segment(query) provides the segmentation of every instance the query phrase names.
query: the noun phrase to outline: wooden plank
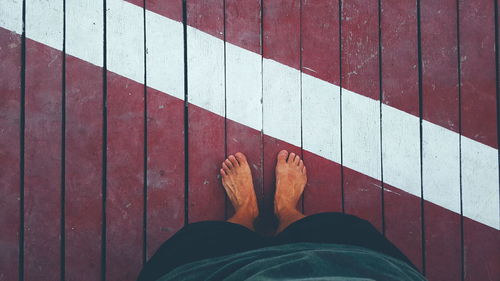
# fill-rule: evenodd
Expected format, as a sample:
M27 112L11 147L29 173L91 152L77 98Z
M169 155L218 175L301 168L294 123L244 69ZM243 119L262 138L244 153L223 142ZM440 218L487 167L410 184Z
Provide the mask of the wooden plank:
M273 214L273 207L275 184L275 177L274 173L277 155L280 150L284 149L301 155L301 123L300 100L300 73L286 66L289 66L296 69L300 69L300 0L292 1L263 1L263 54L264 58L263 67L263 131L265 135L264 140L264 157L263 161L264 179L264 204L263 213ZM270 217L263 220L269 223Z
M189 129L188 134L188 181L189 185L188 196L188 222L194 222L208 220L223 220L225 216L225 194L219 178L220 166L225 157L225 145L224 140L225 134L224 117L225 113L224 92L224 46L223 40L224 20L223 0L199 1L187 1L187 36L188 76L188 99L189 103L188 114Z
M61 261L61 164L62 100L62 56L61 52L63 40L63 24L62 1L55 1L48 3L32 0L26 2L26 36L46 45L30 40L26 40L25 107L25 124L24 219L24 280L56 280L60 279Z
M233 154L239 151L244 153L249 161L253 177L255 190L259 204L262 205L263 195L263 181L262 160L263 156L262 135L262 72L261 45L261 7L260 0L229 0L225 2L226 64L225 74L226 78L226 149L227 155ZM227 204L227 217L231 216L233 212L231 204Z
M3 169L0 173L0 191L3 196L0 200L2 211L0 215L0 225L4 226L0 231L0 241L2 241L2 251L0 255L0 272L3 280L18 280L19 274L20 202L20 154L21 78L21 63L22 47L21 36L14 31L22 28L22 20L13 21L12 31L0 27L0 74L0 116L0 125L2 129L0 133L0 165ZM21 14L23 8L12 0L10 8L4 12ZM1 11L0 17L4 18Z
M161 244L184 225L184 196L185 188L184 171L185 167L184 150L184 56L183 27L181 23L166 19L146 10L146 82L148 86L147 91L147 238L147 259L151 256ZM182 1L164 1L160 2L147 0L145 4L147 9L151 9L158 13L167 13L171 10L179 11L178 17L182 18Z
M135 280L142 266L143 260L144 171L144 85L144 40L143 11L126 2L115 0L107 1L106 21L107 25L106 41L107 47L106 57L108 70L107 77L107 165L106 194L106 280Z
M302 91L302 115L303 153L304 161L308 168L308 182L304 195L304 213L309 214L331 211L342 212L342 198L341 161L340 88L334 85L340 85L340 55L339 2L334 0L324 2L302 1L301 22ZM320 157L314 154L322 155L327 157ZM316 80L313 76L320 78Z
M344 173L344 204L346 213L354 214L369 221L380 230L382 226L381 196L380 183L381 174L380 139L380 106L371 100L377 100L380 94L379 88L378 37L378 6L376 1L350 1L342 3L341 41L342 47L342 135L342 142Z
M422 116L426 121L422 121L422 132L423 198L426 199L424 206L425 258L424 256L426 276L431 280L459 280L461 276L460 184L459 155L459 136L453 133L459 131L458 108L458 94L457 20L456 1L420 1L421 20L422 86ZM436 204L445 208L439 208Z
M461 159L462 185L463 229L464 280L500 280L500 252L498 247L500 240L498 232L500 228L499 215L498 141L497 128L497 105L495 51L495 6L493 1L459 1L460 62L461 94ZM487 144L489 147L482 147L472 140ZM482 161L473 161L480 158ZM489 226L481 224L486 222Z
M65 168L65 278L69 280L97 280L101 278L102 212L102 199L103 101L103 75L102 71L103 53L103 10L102 5L96 5L94 0L66 1L66 84L65 93L66 97ZM78 57L86 59L81 61Z
M381 49L382 101L385 106L382 107L382 161L384 185L384 232L387 238L400 248L417 267L422 270L421 198L420 155L420 137L419 108L418 67L417 2L413 0L404 1L382 0L381 5ZM393 107L416 116L404 119ZM391 184L406 191L411 190L411 192L402 192L394 188Z

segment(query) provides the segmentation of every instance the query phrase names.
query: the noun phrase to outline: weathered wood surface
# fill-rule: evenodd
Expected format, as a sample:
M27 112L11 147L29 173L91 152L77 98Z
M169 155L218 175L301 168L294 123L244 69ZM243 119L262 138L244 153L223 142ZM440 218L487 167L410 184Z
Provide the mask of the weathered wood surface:
M326 211L344 211L368 219L407 254L430 280L498 280L499 208L497 111L498 85L497 14L498 5L492 1L385 1L375 2L330 0L279 2L267 0L155 1L108 0L97 5L89 0L53 1L49 6L38 0L27 0L24 16L22 0L7 0L0 7L1 102L0 179L2 190L0 280L52 280L65 279L98 280L134 280L144 261L152 255L158 246L186 223L210 219L221 220L231 215L218 175L219 165L226 156L241 150L250 158L262 214L272 212L275 154L283 148L302 154L309 171L309 182L300 207L308 214Z

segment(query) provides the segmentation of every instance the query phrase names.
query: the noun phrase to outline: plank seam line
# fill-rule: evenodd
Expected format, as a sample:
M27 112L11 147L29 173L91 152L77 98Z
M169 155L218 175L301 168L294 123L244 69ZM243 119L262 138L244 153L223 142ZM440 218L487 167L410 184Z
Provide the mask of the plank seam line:
M61 201L60 212L61 210L60 225L60 267L61 265L60 280L65 281L65 243L66 235L65 230L66 190L66 183L65 179L66 175L66 114L66 0L63 0L63 24L62 61L62 78L61 85L62 89L61 116L61 172L60 176L61 186L61 194L60 192Z
M496 63L495 61L496 67L496 98L497 120L497 139L498 147L500 147L500 57L500 49L499 51L500 45L500 39L499 31L500 33L499 22L499 5L497 0L493 0L494 4L494 17L495 43L495 55ZM497 151L498 155L498 165L500 168L500 150ZM500 207L498 211L499 218L500 216ZM499 177L500 179L500 169L498 169ZM500 204L500 197L499 199L499 206ZM499 188L500 191L500 185Z
M144 109L143 116L144 120L143 145L143 234L143 246L142 257L143 267L146 262L147 256L147 217L148 211L147 204L148 179L147 181L148 173L148 161L147 163L148 155L148 151L147 147L148 141L148 109L147 102L148 104L147 73L147 53L146 10L146 5L147 1L143 0L143 49L144 71Z
M18 273L20 281L24 281L24 242L25 238L24 231L25 218L24 213L24 176L25 164L24 162L25 154L25 105L26 61L26 0L22 0L22 18L23 26L22 24L21 45L21 85L20 98L21 102L20 109L20 188L20 208L19 213L20 217L19 232L19 256Z
M343 147L343 122L342 101L343 91L342 84L343 80L342 69L343 71L342 64L342 6L342 1L344 0L339 0L338 3L339 35L339 87L340 117L340 164L341 174L340 172L341 178L341 195L342 199L341 201L342 213L345 213L344 190L344 182Z
M106 227L107 217L106 213L107 187L107 9L106 0L103 0L103 61L102 76L103 82L102 86L103 90L103 94L102 99L103 107L102 118L103 116L102 141L102 202L101 211L102 215L101 232L101 281L106 281L106 260L107 254L106 250L107 244L107 231Z
M223 0L223 50L224 72L224 126L224 154L226 158L228 157L227 142L227 73L226 62L227 64L226 57L226 0ZM227 221L228 217L228 209L229 205L228 202L228 198L224 192L224 216Z
M266 185L265 186L266 171L264 167L266 156L264 152L265 145L264 144L264 115L265 117L264 110L264 66L263 68L264 62L264 17L265 13L264 8L264 1L266 0L261 0L260 14L261 18L260 31L260 39L261 47L260 45L261 54L260 58L261 62L261 117L262 115L261 122L261 128L262 144L261 153L262 185L262 206L266 207L265 195ZM259 211L259 216L263 216L260 213Z
M299 69L300 73L299 78L299 82L300 86L299 90L300 94L300 147L301 159L304 160L303 145L303 96L302 83L303 81L302 76L303 74L302 69L303 65L302 48L302 42L303 38L302 33L302 25L303 7L302 0L299 0ZM302 196L301 208L303 213L305 213L304 205L305 197L306 192L303 192L301 198Z
M380 178L381 190L380 188L381 196L381 203L382 233L385 237L386 233L385 224L385 214L384 193L385 185L384 185L383 154L382 142L383 138L383 132L382 128L383 120L382 106L383 96L383 90L382 85L383 81L382 74L382 42L381 11L382 13L381 4L381 0L378 0L378 54L379 84L379 123L380 159Z
M418 68L418 82L419 122L419 150L420 172L420 209L421 241L422 255L421 259L422 265L422 273L425 277L426 273L426 254L425 231L425 222L424 210L425 202L423 190L423 126L423 101L422 66L423 68L422 62L421 29L421 17L420 0L417 0L417 62Z
M189 122L188 81L188 64L187 51L188 53L187 44L187 5L186 0L182 0L182 13L183 29L184 69L184 153L184 165L185 163L184 172L184 182L185 186L184 193L184 223L186 226L189 222L189 210L188 206L189 192L189 151L188 147L189 141Z
M456 15L457 47L457 71L458 93L458 124L459 136L458 140L459 144L459 184L460 218L460 265L461 281L465 280L464 251L464 233L463 202L463 196L462 189L463 191L462 170L462 105L462 94L461 87L462 89L461 72L461 50L460 46L461 42L460 31L460 0L456 0Z

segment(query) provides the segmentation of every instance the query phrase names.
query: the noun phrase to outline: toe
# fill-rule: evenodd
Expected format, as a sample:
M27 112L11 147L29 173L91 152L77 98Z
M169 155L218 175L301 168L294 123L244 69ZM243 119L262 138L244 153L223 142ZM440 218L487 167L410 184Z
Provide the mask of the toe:
M303 160L300 160L298 165L301 170L304 166Z
M288 158L287 163L293 163L293 162L295 158L296 154L292 152L293 153L290 153Z
M284 150L282 150L278 153L277 160L278 158L278 163L285 163L288 155L288 151Z
M227 175L227 174L222 167L220 170L220 175L221 173L222 177L226 177Z
M234 155L230 155L228 158L230 162L231 162L234 167L238 167L239 165L238 161L237 160Z
M225 161L223 164L222 162L222 169L226 174L227 175L231 173L231 171L229 167L227 165Z
M293 158L293 163L297 165L299 165L299 164L301 160L299 155L296 155L294 159Z
M306 174L306 167L305 165L302 169L302 173L305 174Z
M237 152L235 155L236 158L240 165L242 164L246 164L247 162L246 156L242 153L241 152Z
M224 162L229 169L233 168L233 163L228 159L227 158Z

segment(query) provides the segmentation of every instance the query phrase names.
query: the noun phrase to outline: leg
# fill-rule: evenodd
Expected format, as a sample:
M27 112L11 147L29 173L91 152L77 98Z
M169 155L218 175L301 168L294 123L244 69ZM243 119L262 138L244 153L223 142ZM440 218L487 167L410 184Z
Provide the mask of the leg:
M283 150L278 153L278 159L276 169L276 182L275 205L275 214L279 221L277 233L281 232L292 223L305 217L297 208L297 204L304 190L305 185L307 181L306 170L303 162L298 155Z
M250 167L244 154L239 152L234 155L236 156L230 155L222 164L222 168L220 172L222 176L222 182L228 196L235 210L235 215L227 221L244 226L253 231L254 231L254 222L258 215L258 208Z
M347 244L367 248L388 255L406 262L416 269L409 259L395 246L386 238L376 230L376 228L367 221L354 216L340 213L322 213L309 216L292 224L277 236L276 240L278 244L297 243L301 242L320 243Z
M156 280L178 266L203 259L236 253L264 247L266 245L264 239L254 231L253 223L258 214L258 208L250 169L245 156L237 152L235 156L231 155L223 162L221 172L223 185L229 198L235 209L235 214L226 222L209 221L191 224L182 229L160 247L155 254L146 264L141 272L138 281Z
M177 267L184 264L204 259L236 253L260 248L264 246L263 238L254 232L238 224L219 221L207 221L187 225L163 244L146 264L139 275L138 281L151 281L156 280L168 272Z

